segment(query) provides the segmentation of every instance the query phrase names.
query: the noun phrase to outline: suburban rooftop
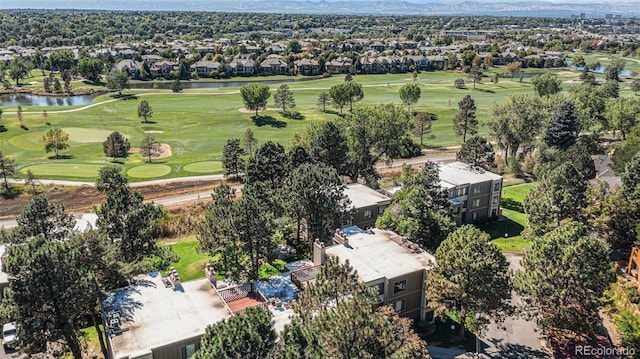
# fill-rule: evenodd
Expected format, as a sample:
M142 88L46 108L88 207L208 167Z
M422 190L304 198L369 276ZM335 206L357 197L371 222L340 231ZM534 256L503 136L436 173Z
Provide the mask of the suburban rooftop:
M349 260L351 266L356 269L361 280L366 283L384 277L388 279L419 270L431 268L435 263L435 257L414 245L410 249L402 244L408 244L400 236L391 231L377 229L373 229L366 232L361 232L346 236L349 242L342 245L337 245L326 248L326 256L338 256L342 261Z
M498 181L502 179L500 175L481 169L473 168L471 165L460 162L453 162L438 166L438 171L442 187L451 188L459 185L480 183L490 181ZM445 186L446 183L452 186Z
M346 186L344 193L347 195L351 202L354 207L359 208L373 206L386 202L390 203L392 199L384 195L379 192L364 185L358 183L354 183Z
M115 359L126 358L149 353L151 349L192 337L204 334L207 326L231 317L222 300L216 293L207 278L182 283L182 290L176 290L172 287L166 287L159 273L138 276L136 284L111 292L109 297L102 303L104 315L117 311L122 319L121 327L124 331L120 334L110 334Z

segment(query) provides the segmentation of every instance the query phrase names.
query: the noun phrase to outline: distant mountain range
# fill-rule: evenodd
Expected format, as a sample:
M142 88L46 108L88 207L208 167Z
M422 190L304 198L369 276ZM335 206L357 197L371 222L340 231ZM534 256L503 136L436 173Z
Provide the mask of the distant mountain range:
M294 13L326 14L411 15L478 15L567 17L572 14L585 13L587 17L602 18L606 14L619 14L625 17L640 15L640 0L620 0L605 2L593 0L536 0L528 1L484 0L467 1L445 0L320 0L316 1L304 0L160 0L112 0L108 1L76 0L0 0L0 9L79 9L102 10L163 10L237 12Z

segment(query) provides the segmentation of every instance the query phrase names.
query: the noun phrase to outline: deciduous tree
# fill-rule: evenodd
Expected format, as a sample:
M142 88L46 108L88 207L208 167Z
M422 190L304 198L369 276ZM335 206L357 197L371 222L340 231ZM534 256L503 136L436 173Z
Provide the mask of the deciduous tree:
M407 83L400 88L399 93L400 98L404 105L410 109L414 105L420 100L421 91L418 85L411 83Z
M323 92L319 94L317 104L320 108L321 107L323 112L326 112L326 107L331 104L331 97L328 93L324 92Z
M80 74L82 76L93 82L98 82L99 79L104 69L104 65L103 61L97 58L83 58L78 61L78 71Z
M147 123L148 122L148 118L152 117L153 113L153 110L148 101L144 100L142 100L139 104L137 108L138 119L139 118L143 118L143 123Z
M120 96L123 90L130 88L129 80L129 76L127 72L114 69L109 72L106 76L106 88L112 90L117 91Z
M157 142L152 135L147 133L144 137L140 145L140 153L142 157L147 157L150 164L152 161L152 157L159 157L161 153L161 144Z
M403 186L394 196L393 200L376 222L377 228L389 229L418 243L424 248L435 249L453 230L452 220L450 212L451 204L448 199L448 194L440 186L440 181L437 170L427 167L416 174L403 179Z
M475 331L482 331L489 323L489 319L498 321L511 311L510 305L507 301L511 292L511 287L508 262L497 246L490 242L491 238L488 234L471 225L467 225L459 228L448 236L440 245L435 253L436 265L429 272L426 283L426 296L430 307L435 309L436 313L443 316L447 313L453 312L460 318L459 335L463 338L466 324L475 321Z
M244 103L247 109L255 111L255 116L258 116L259 109L266 107L268 98L270 97L269 87L268 86L258 82L255 82L241 87L240 92Z
M45 144L45 149L47 153L54 151L56 158L59 158L59 151L68 149L70 147L68 143L69 137L67 133L61 129L57 128L48 131L43 137Z
M531 78L531 82L536 92L539 96L547 96L559 93L562 89L561 88L562 81L549 73L544 74L535 76Z

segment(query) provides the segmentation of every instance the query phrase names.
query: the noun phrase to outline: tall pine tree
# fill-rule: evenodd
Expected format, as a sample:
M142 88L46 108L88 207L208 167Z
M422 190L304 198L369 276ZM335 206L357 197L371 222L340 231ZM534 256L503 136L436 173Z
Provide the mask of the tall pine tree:
M567 149L576 143L578 134L578 122L574 105L571 101L566 101L561 103L551 117L551 121L546 130L544 138L545 143L549 146L563 150Z

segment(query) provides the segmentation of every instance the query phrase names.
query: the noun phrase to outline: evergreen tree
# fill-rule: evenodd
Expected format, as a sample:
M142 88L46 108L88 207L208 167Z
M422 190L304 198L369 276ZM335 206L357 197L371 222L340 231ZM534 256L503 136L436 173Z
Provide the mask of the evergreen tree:
M257 147L258 141L253 132L250 128L247 128L244 135L243 140L243 144L245 148L245 150L249 156L253 156L254 152L254 151Z
M537 237L557 227L566 219L579 219L581 212L585 205L587 186L588 182L580 172L570 163L564 163L551 171L531 188L524 199L524 208L529 225L527 229L532 237Z
M96 182L96 189L100 192L107 194L114 192L117 188L128 186L128 181L127 176L123 174L121 168L114 166L105 166L100 168Z
M11 188L8 182L7 178L15 174L15 161L7 157L0 151L0 176L2 177L3 183L4 193L10 194Z
M479 136L475 136L463 143L460 150L456 154L456 160L464 163L471 164L474 166L478 166L486 170L491 171L495 169L495 153L492 145L483 137Z
M194 359L207 359L211 358L228 359L235 359L239 358L248 359L262 359L270 357L276 342L277 334L274 328L270 313L259 307L252 307L245 310L245 312L239 315L230 317L228 320L217 323L208 327L201 340L201 347L193 356Z
M21 215L16 218L17 225L12 232L12 243L23 243L36 236L40 236L49 241L61 241L67 239L72 233L75 226L75 220L71 214L65 214L63 205L51 203L43 196L37 194L23 209Z
M587 229L579 223L571 222L535 239L531 250L521 261L523 269L516 272L514 279L514 286L518 293L524 296L525 310L537 317L539 325L545 328L556 328L569 330L582 334L592 334L600 327L601 321L598 311L603 293L614 277L610 267L609 256L606 246L597 239L587 235Z
M401 235L406 236L419 244L424 248L435 249L451 232L454 227L450 213L451 205L448 199L448 194L441 189L439 176L437 170L426 167L416 174L403 179L403 187L395 194L391 203L375 223L378 228L389 229Z
M309 247L311 251L313 241L318 240L325 242L330 238L332 233L341 223L350 210L350 202L344 193L345 185L334 169L323 164L303 164L291 171L287 178L282 191L284 207L292 218L297 220L297 238L300 239L302 222L304 221L306 229L305 237L309 242Z
M244 167L244 161L242 157L245 153L243 149L241 148L239 139L231 139L226 142L223 148L222 159L222 165L225 172L225 176L230 176L228 175L234 174L236 178L239 178L240 169Z
M279 187L285 176L287 169L287 164L288 160L283 146L277 143L270 141L268 141L258 148L254 156L248 163L247 168L246 175L249 181L256 182L266 181L270 183L274 189Z
M132 191L123 184L114 189L110 189L107 195L105 203L96 210L97 218L96 226L103 233L113 242L118 244L119 252L123 262L133 262L142 261L145 256L156 252L156 246L153 236L153 229L158 221L163 215L162 210L153 203L143 203L144 196L140 193Z
M466 134L473 135L477 134L478 122L476 118L476 108L474 100L472 99L470 95L466 95L458 104L459 109L457 114L453 119L453 125L456 135L463 135L463 142L466 142Z
M326 112L326 107L331 104L331 98L329 94L325 92L319 93L317 105L322 108L322 112Z
M310 153L312 158L316 161L321 162L335 169L339 175L348 175L348 153L349 149L346 137L343 130L338 125L330 121L324 123L313 137L310 144Z
M75 359L83 359L81 335L82 320L86 314L86 310L97 299L98 285L95 276L82 265L80 252L67 241L54 241L46 239L42 236L38 236L23 244L8 247L9 254L4 265L11 278L9 285L13 293L13 298L17 311L18 322L20 329L21 351L32 354L39 352L49 343L64 341Z
M435 309L436 313L443 316L452 311L460 318L459 335L464 338L465 325L475 319L475 330L479 331L487 326L490 319L497 320L503 319L510 310L510 306L507 301L511 292L511 288L508 262L498 247L493 244L489 235L471 225L467 225L457 229L443 241L435 252L436 266L428 272L426 285L427 291L426 296L430 307Z
M550 123L546 130L544 140L547 145L561 150L565 150L576 143L578 135L578 126L576 112L573 103L569 101L565 101L560 104L552 115Z
M412 135L420 137L420 147L424 146L423 145L423 140L426 134L431 139L435 137L434 135L430 135L432 132L432 121L431 116L425 112L421 112L415 115L412 130Z
M114 163L117 158L126 158L130 149L130 144L127 138L126 138L120 133L116 131L111 133L103 143L103 151L106 157L112 157Z
M178 93L182 92L183 88L183 87L179 78L177 78L172 84L171 88L173 93Z
M289 162L289 168L293 169L298 167L304 164L309 164L314 162L309 153L304 147L300 146L295 146L288 151Z
M241 252L241 245L239 242L238 233L235 229L236 218L235 215L236 210L233 200L235 196L234 192L226 183L222 183L221 185L215 188L212 194L213 203L207 206L204 219L197 228L197 232L199 245L199 249L212 255L213 256L220 255L221 259L219 265L218 272L222 271L227 278L231 278L235 280L239 280L242 267L240 263Z
M289 88L287 84L282 84L277 90L274 96L274 101L277 107L282 109L283 113L287 113L287 108L291 108L295 107L295 102L292 91Z

